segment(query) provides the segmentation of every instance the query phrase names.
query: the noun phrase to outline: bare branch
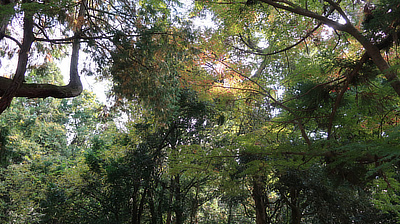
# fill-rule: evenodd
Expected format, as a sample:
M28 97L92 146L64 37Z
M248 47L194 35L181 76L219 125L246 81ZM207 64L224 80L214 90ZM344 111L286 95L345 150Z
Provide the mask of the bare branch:
M260 0L263 2L274 7L288 11L296 14L315 19L333 28L334 29L341 31L347 31L347 26L344 25L330 19L326 17L313 12L300 7L288 1L284 1L287 5L280 4L279 2L272 0ZM291 6L286 6L289 5Z
M339 4L331 0L324 0L327 2L336 10L338 11L340 15L344 18L347 24L351 24L350 20L349 19L342 9L339 5Z
M0 36L7 38L13 41L21 48L22 48L22 45L18 40L11 36L4 34L0 34Z
M269 53L266 53L260 52L260 49L253 49L257 51L256 52L248 51L235 47L233 47L244 52L253 54L258 55L265 56L269 56L281 53L289 50L295 47L304 41L316 31L322 24L323 23L319 23L318 25L311 30L303 37L297 42L296 43L285 48L280 50ZM250 46L246 44L247 43L244 43L248 46Z
M20 87L15 93L14 97L40 98L54 97L55 98L64 98L75 97L79 95L82 90L77 86L68 85L64 86L60 86L49 84L26 83L22 83ZM4 94L6 89L11 85L12 79L4 77L0 77L0 95Z
M45 35L46 39L50 39L49 38L44 29L42 29L44 28L35 23L34 25L38 28L43 35L44 37Z

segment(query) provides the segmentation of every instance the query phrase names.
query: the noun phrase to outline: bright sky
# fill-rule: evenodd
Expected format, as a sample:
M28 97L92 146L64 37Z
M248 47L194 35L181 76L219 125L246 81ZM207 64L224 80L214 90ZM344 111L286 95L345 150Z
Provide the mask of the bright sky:
M107 83L103 82L96 81L94 77L92 77L86 76L81 74L81 79L83 86L84 89L95 93L97 97L97 98L100 102L105 103L106 101L106 94L105 94L108 89L107 87ZM59 67L64 78L64 83L68 83L69 81L69 75L70 57L66 57L59 63ZM83 56L83 52L80 52L80 58L86 58L84 57ZM77 65L81 68L78 69L81 70L82 63L81 63Z

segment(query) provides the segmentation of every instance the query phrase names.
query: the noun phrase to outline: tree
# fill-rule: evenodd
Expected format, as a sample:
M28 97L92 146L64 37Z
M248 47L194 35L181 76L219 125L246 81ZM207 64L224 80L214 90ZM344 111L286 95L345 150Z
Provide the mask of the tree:
M88 196L81 193L81 188L85 187L86 183L82 174L88 169L84 162L83 154L87 146L95 134L101 132L102 117L98 115L99 111L94 98L90 98L90 94L84 93L85 99L80 96L72 100L64 99L18 99L14 101L9 109L2 116L2 124L12 122L16 124L8 129L8 135L4 136L6 140L2 157L4 161L0 174L2 183L1 192L1 218L4 223L12 222L23 223L27 222L44 223L54 222L73 223L83 218L90 217L88 213L93 214L94 205L88 200ZM67 129L67 125L70 127L74 125L74 119L85 119L87 125L90 121L96 124L98 130L90 130L90 138L85 140L79 136L88 136L86 130L76 128L72 129L75 138L79 138L80 142L68 142L67 133L72 131ZM74 110L77 104L81 114L86 116L70 116L69 111ZM27 106L32 108L26 111ZM85 105L84 101L90 103ZM80 101L78 105L75 101ZM70 101L69 103L62 101Z
M84 183L80 174L86 168L83 163L82 155L93 135L102 131L101 124L105 121L103 117L99 115L101 107L95 99L94 95L85 91L82 95L73 99L28 99L20 98L13 101L9 109L3 115L0 120L2 132L1 165L0 177L2 182L1 193L1 219L3 223L14 222L20 223L29 222L42 223L55 222L74 222L82 214L81 207L73 207L74 203L87 207L88 202L77 192L70 189L79 189ZM35 79L35 81L53 83L57 85L62 85L62 75L54 63L48 63L39 67L32 69L26 79ZM92 127L90 131L80 128L83 124L88 127Z
M347 4L343 2L325 1L329 5L325 6L327 10L320 14L318 14L312 11L311 6L306 4L304 8L295 3L289 2L278 3L273 1L261 1L271 6L291 12L295 14L314 19L338 31L342 31L347 33L358 41L362 45L365 50L367 55L371 58L374 63L385 76L397 94L400 95L400 82L399 82L396 70L390 69L390 65L388 63L383 57L380 52L383 46L391 46L394 42L393 35L397 36L398 32L396 29L399 25L399 18L393 17L392 14L398 12L398 3L394 2L387 2L390 4L381 3L379 11L384 12L382 11L388 10L377 20L383 20L392 25L383 32L384 39L377 40L366 35L362 35L362 31L358 30L352 22L350 13L345 12L340 5ZM337 20L335 21L329 18L332 12L337 12L336 19L342 19L346 22L342 24ZM367 2L365 7L370 7ZM321 9L321 5L315 9ZM365 63L362 59L360 63ZM359 18L358 21L362 21Z
M2 23L0 35L0 39L7 50L3 52L3 56L19 54L16 73L10 78L1 76L0 93L2 97L0 103L0 112L4 111L10 103L13 97L44 98L48 97L63 98L75 97L82 92L82 85L79 77L78 64L81 44L86 53L91 54L91 62L97 62L97 68L88 68L90 63L82 63L85 67L82 71L91 74L95 73L99 77L111 78L115 83L114 93L126 96L131 95L138 96L142 99L158 97L161 93L167 102L171 101L176 94L172 89L157 88L152 91L147 91L161 85L171 85L176 84L176 71L185 61L189 61L183 53L188 49L185 40L189 40L190 32L186 32L184 27L176 28L185 24L170 12L172 7L179 7L179 3L172 1L170 5L162 1L131 2L123 1L79 1L65 0L57 3L45 1L25 0L23 1L3 1L1 6L2 10ZM59 86L26 82L25 73L35 63L42 63L34 60L27 60L34 54L41 56L43 60L59 59L64 53L67 45L71 45L70 82L67 86ZM23 36L13 30L10 24L14 24L23 16ZM133 91L126 91L125 87L131 80L128 74L136 75ZM168 51L161 52L168 46L172 49L180 49L178 53L174 50L169 56ZM121 69L124 63L128 63L127 69Z
M66 18L72 15L77 10L73 1L63 1L56 4L39 1L20 1L1 1L2 12L1 17L2 22L1 27L0 40L7 39L14 42L19 49L11 53L18 52L18 60L17 67L12 79L4 77L1 78L0 94L2 95L0 102L0 112L3 112L10 104L14 97L46 98L50 96L58 98L64 98L78 96L82 91L82 86L78 72L78 60L80 44L80 39L83 23L83 18L85 14L84 7L87 1L82 1L79 5L80 9L76 17L71 18L73 23L68 24ZM36 50L41 48L40 42L58 43L62 43L68 41L72 44L72 50L70 72L70 83L65 86L57 86L50 84L42 84L26 83L25 74L27 69L29 56L32 50L32 45L35 43ZM63 33L66 34L71 30L75 35L71 38L65 38L60 40L50 39L49 35L51 27L58 26L63 29L69 25L72 25ZM9 28L9 23L20 17L23 17L22 34L22 42L12 35L18 35ZM45 53L50 60L52 56L52 52L50 47Z
M397 84L398 50L392 36L397 36L397 31L390 28L398 26L398 14L390 14L398 11L398 3L382 1L374 5L376 15L367 19L363 12L365 5L340 2L270 2L264 1L250 2L218 2L209 1L197 3L197 13L209 10L214 13L214 17L217 22L215 31L210 31L211 35L204 45L210 53L204 60L203 66L209 68L208 72L211 78L202 81L195 80L194 88L203 87L200 91L206 92L219 87L219 96L235 91L243 92L224 99L237 108L240 101L248 99L242 95L253 93L264 100L263 108L276 108L271 118L261 122L261 127L237 133L246 143L239 151L238 155L226 155L240 158L248 154L270 159L272 176L279 177L290 167L309 169L309 164L313 164L322 170L328 165L324 179L339 178L340 184L361 185L371 192L375 190L366 186L373 183L372 176L385 182L384 186L392 186L397 184L395 178L391 179L387 175L397 170L397 153L393 153L396 147L390 144L388 140L397 137L398 94L394 95L393 90L398 93ZM242 78L241 84L250 83L256 84L246 88L227 82L232 73ZM289 206L293 213L292 222L306 220L296 206ZM384 50L387 56L384 63L394 65L390 70L382 69L382 56L378 50ZM283 95L274 95L275 91L280 88L284 90ZM296 193L290 194L295 202L300 201ZM332 26L336 31L325 28L322 23ZM256 108L254 104L249 103L247 108ZM362 45L368 53L359 51ZM261 171L253 171L252 175L261 174ZM262 159L255 159L255 163L262 163ZM250 98L246 103L258 101ZM278 199L284 201L284 194ZM382 24L391 24L384 28ZM247 58L256 58L254 62ZM245 151L259 147L254 151ZM371 49L371 43L376 44ZM245 67L252 69L237 69Z
M123 124L118 131L117 124L110 124L106 130L90 132L103 122L93 115L98 110L90 107L90 97L56 101L61 115L48 118L47 123L25 120L26 112L37 100L21 100L23 106L10 108L15 129L4 124L0 125L0 140L5 170L3 177L10 186L23 180L35 181L34 190L23 184L16 185L25 196L34 191L40 196L25 201L7 187L2 201L11 203L9 196L42 212L41 222L60 222L79 219L83 222L179 223L192 222L295 223L363 223L394 222L398 219L399 161L399 84L397 73L399 60L397 47L399 2L383 0L370 5L363 2L273 1L264 0L242 2L196 1L191 16L212 12L216 23L214 28L197 33L190 22L182 21L179 13L170 10L174 4L151 0L138 3L127 1L80 1L85 17L80 33L62 40L77 43L76 37L88 44L82 44L97 64L98 77L112 79L116 111L122 108L131 123ZM53 150L76 159L68 169L57 168L58 162L40 161L32 165L18 165L33 147L37 151ZM24 222L39 220L37 215L20 208ZM27 12L38 2L22 2L20 11ZM69 141L49 142L69 132ZM80 22L65 20L73 33ZM54 43L59 41L44 37L36 40ZM61 176L70 181L72 176L78 181L63 182ZM39 106L36 115L47 111ZM26 82L37 80L26 75ZM38 8L50 6L39 2ZM3 38L14 41L7 33ZM50 111L53 104L45 104ZM36 182L36 176L43 178Z

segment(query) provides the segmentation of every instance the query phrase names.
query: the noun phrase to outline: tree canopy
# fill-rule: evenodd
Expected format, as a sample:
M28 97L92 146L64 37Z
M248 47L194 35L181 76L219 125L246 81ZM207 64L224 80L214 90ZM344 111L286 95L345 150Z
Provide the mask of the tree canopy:
M399 149L400 94L399 65L400 0L352 1L317 1L255 0L239 1L209 0L179 2L158 0L126 1L69 0L57 1L22 0L18 1L1 1L0 57L16 61L14 71L0 78L0 182L0 219L5 223L170 223L399 223L400 158ZM82 74L111 81L110 105L104 106L95 100L93 94L83 90L80 78ZM70 82L64 86L56 61L70 55Z

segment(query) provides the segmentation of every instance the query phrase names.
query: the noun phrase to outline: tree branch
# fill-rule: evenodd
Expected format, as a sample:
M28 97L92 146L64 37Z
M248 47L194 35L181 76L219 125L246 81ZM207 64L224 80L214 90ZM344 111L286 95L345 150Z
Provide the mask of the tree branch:
M341 24L326 17L300 7L288 1L284 0L279 1L269 0L261 0L261 1L271 6L291 12L295 14L300 15L318 20L336 30L342 31L347 33L354 37L365 49L373 61L380 71L384 73L386 78L390 83L395 92L400 96L400 81L396 72L396 71L391 70L389 65L382 56L378 47L372 43L355 28L350 22L346 16L343 11L339 12L345 19L347 18L346 24ZM331 6L336 9L341 10L341 8L335 3ZM278 2L280 2L287 4L285 5Z
M359 72L364 64L369 58L368 54L364 53L364 54L356 66L347 77L346 81L341 90L339 94L336 98L332 111L329 117L327 132L328 136L327 139L331 139L332 131L333 124L334 118L342 100L345 92L347 91L349 84Z
M2 96L0 100L0 114L6 109L8 108L11 102L14 97L43 98L49 97L62 98L74 97L79 95L83 90L81 81L79 76L78 69L80 42L80 38L74 38L72 46L72 51L70 67L70 80L68 85L64 86L57 86L49 84L44 84L24 83L24 77L26 72L31 45L35 40L33 29L34 24L33 19L33 14L25 11L23 30L23 41L21 45L16 72L12 80L4 77L0 77L0 93ZM80 21L76 28L75 35L73 36L80 36L83 24L83 20L85 15L84 5L86 4L86 0L82 0L81 3L77 20Z
M13 41L21 48L22 48L22 45L18 40L11 36L4 34L0 34L0 38L1 40L2 38L1 37L4 37L9 39Z
M28 61L28 54L30 50L32 44L34 40L33 31L33 16L30 14L25 12L23 28L24 31L23 36L23 40L19 54L16 72L14 77L11 83L6 89L2 95L0 102L0 114L6 109L8 108L12 101L14 97L16 92L20 87L24 81L24 77Z
M342 9L339 5L339 4L331 0L323 0L329 3L334 9L338 11L340 15L341 15L346 22L347 24L351 24L350 20L349 19Z
M48 84L26 83L22 83L19 89L15 92L14 97L40 98L54 97L55 98L64 98L75 97L80 94L82 90L79 86L75 85L58 86L56 85ZM5 91L11 84L14 80L4 77L0 77L0 95L2 95L7 91Z
M347 27L346 26L341 24L326 17L313 12L300 7L288 1L283 2L290 6L288 6L281 4L277 1L271 0L261 0L261 2L263 2L274 7L288 11L296 14L315 19L333 28L334 29L341 31L346 31Z
M289 50L295 47L304 41L318 29L322 24L323 23L319 23L318 25L311 30L303 37L297 42L283 49L276 51L268 53L265 53L260 50L262 49L255 49L253 48L244 41L240 35L240 37L243 42L251 49L255 50L256 52L244 50L237 47L233 47L236 49L244 52L262 56L269 56L281 53Z

